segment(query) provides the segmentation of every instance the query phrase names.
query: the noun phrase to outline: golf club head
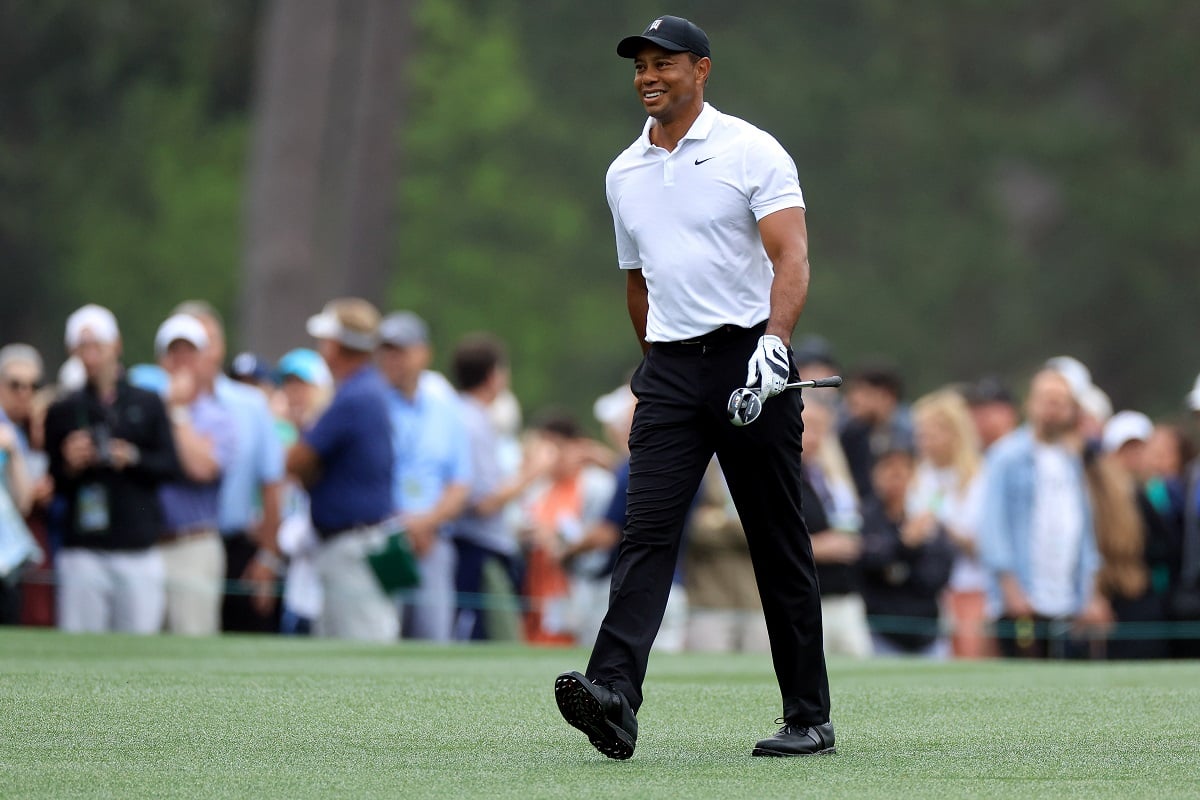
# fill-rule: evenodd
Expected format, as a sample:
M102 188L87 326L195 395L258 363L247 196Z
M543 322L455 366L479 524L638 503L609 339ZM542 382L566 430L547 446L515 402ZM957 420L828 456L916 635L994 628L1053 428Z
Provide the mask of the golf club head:
M738 388L731 393L727 406L727 411L732 425L740 427L752 423L762 413L762 402L755 390L747 388Z

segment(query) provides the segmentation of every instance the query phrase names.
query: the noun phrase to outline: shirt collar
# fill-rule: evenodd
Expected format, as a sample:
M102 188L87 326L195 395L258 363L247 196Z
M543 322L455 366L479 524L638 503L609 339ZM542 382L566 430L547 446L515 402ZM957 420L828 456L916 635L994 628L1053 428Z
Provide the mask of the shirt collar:
M693 140L705 140L711 132L716 119L720 113L706 101L700 114L680 141ZM650 140L650 131L655 122L654 117L648 117L644 126L642 134L639 140L644 153L649 151L653 146Z
M341 381L337 388L341 389L370 379L374 373L373 365L369 362L365 363Z
M404 409L417 410L425 407L426 393L420 383L411 398L403 393L402 391L389 384L388 391L393 403Z

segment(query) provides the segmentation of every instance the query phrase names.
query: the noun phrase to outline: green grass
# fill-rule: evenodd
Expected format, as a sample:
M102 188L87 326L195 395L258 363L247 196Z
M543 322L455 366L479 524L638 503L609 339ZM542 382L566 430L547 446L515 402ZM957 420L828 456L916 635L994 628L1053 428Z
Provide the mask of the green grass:
M1195 797L1200 787L1200 666L1195 663L1089 664L866 662L833 661L830 668L839 754L815 759L751 759L752 740L773 730L779 702L768 659L757 656L652 656L637 752L630 762L609 762L560 719L552 698L552 677L562 669L583 668L584 652L508 647L367 646L324 641L245 637L213 639L66 636L41 630L0 632L0 797L321 797L584 798L969 797Z

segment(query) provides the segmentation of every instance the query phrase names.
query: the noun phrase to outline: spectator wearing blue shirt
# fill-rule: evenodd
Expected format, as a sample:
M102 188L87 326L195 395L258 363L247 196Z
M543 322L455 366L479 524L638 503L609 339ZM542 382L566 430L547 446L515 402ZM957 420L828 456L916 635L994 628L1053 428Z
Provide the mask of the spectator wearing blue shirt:
M458 396L442 375L429 371L432 355L427 324L415 313L404 311L388 315L380 325L379 369L390 386L388 401L395 458L393 477L393 503L399 512L419 560L421 583L405 600L404 629L405 637L438 641L452 640L456 605L455 579L456 555L448 526L465 508L471 476L471 451Z
M465 512L451 525L457 558L456 579L459 606L455 621L455 637L462 640L484 640L498 638L498 631L488 628L494 611L498 613L509 599L497 591L487 593L485 575L489 564L498 564L508 579L512 597L520 585L520 557L514 526L510 522L505 510L547 472L552 462L552 451L545 447L532 448L515 472L506 469L502 459L503 441L490 415L497 401L507 391L509 378L507 353L502 343L490 334L472 334L456 344L452 361L454 382L458 389L471 458L471 477Z
M315 631L322 636L379 641L394 641L399 635L399 615L390 597L385 593L366 560L368 554L387 537L386 523L393 513L393 453L388 406L388 386L372 364L372 354L378 344L379 312L364 299L350 298L330 301L321 313L308 319L307 332L317 340L317 348L334 378L336 391L329 408L287 453L287 469L309 492L313 525L321 542L313 560L321 581L324 603Z
M218 525L226 558L226 591L222 606L222 631L273 632L279 629L276 611L277 576L258 568L265 563L271 565L278 563L278 555L272 548L281 518L280 507L284 473L284 453L265 394L254 386L236 381L221 372L227 350L221 315L208 302L190 301L177 306L176 312L190 315L203 324L209 343L201 352L206 370L214 374L214 397L231 419L234 445L232 456L223 473L220 486ZM264 556L252 565L263 542L268 543Z
M987 573L989 614L997 621L997 639L1004 656L1045 658L1066 653L1065 633L1074 625L1096 625L1105 621L1102 599L1095 595L1095 575L1101 564L1095 538L1093 514L1082 461L1081 398L1086 386L1058 368L1047 366L1034 374L1027 403L1028 424L996 443L988 452L982 478L983 505L979 534L980 559Z
M202 354L209 342L203 325L192 316L177 313L166 320L156 333L155 348L160 364L170 377L166 398L168 414L183 476L181 480L163 484L158 490L164 525L159 544L166 570L166 630L184 635L214 635L220 631L221 598L225 574L225 554L218 532L220 480L225 469L231 461L235 444L231 417L213 396L213 373L208 370Z

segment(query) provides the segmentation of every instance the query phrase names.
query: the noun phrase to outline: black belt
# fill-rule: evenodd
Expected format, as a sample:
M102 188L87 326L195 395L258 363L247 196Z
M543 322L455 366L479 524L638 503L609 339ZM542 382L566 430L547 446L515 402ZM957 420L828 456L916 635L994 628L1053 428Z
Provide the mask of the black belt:
M316 527L315 530L319 539L323 541L345 534L360 532L381 526L389 522L391 518L387 517L370 523L360 523L345 527L331 528L324 528Z
M672 349L688 349L697 347L714 346L733 340L744 339L761 328L765 329L765 320L751 328L744 328L730 324L724 325L695 338L679 341L651 343L653 347Z
M216 526L192 526L176 530L166 530L161 533L159 537L159 543L165 543L179 542L211 534L219 535Z

